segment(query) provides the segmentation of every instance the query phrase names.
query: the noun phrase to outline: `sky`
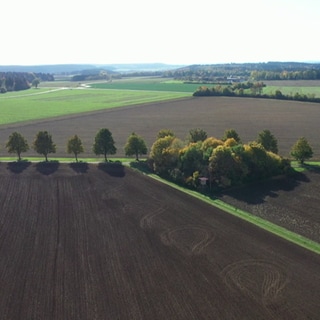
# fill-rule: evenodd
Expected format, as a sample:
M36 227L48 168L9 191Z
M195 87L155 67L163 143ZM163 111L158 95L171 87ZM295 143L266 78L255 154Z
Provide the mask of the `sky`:
M45 0L16 0L2 2L1 9L0 65L30 65L82 63L99 64L140 63L162 63L179 65L281 61L320 61L320 0L199 0L195 1L177 0Z

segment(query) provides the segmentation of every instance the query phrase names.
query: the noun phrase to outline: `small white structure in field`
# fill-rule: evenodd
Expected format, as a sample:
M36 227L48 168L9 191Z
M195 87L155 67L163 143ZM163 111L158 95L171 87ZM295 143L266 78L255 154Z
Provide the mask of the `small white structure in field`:
M201 177L199 178L201 186L205 186L208 180L208 178L206 177Z

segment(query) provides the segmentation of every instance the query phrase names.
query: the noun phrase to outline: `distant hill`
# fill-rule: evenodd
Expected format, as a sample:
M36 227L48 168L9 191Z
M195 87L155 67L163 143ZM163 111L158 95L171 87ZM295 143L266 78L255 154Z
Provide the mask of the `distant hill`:
M0 66L0 72L37 72L55 74L63 74L68 73L66 74L82 72L82 70L95 68L96 66L95 65L83 64L59 64L55 65L36 65L30 66L22 65L18 65Z
M0 71L0 92L1 94L5 93L9 91L15 91L26 90L30 88L33 81L37 79L37 82L42 81L54 81L54 78L52 74L45 73L29 72L4 72Z
M226 82L230 79L238 79L255 81L268 80L313 80L320 79L320 63L294 62L283 62L271 61L273 62L259 63L235 63L221 64L191 65L167 72L167 76L186 81L211 82Z
M320 63L314 62L284 62L270 61L272 62L254 63L230 63L220 64L174 65L159 63L143 63L121 64L68 64L38 65L28 66L22 65L0 66L0 72L40 73L53 75L55 79L62 78L70 78L76 76L74 80L79 81L87 79L91 80L103 78L107 75L112 77L154 75L170 77L186 81L211 82L218 81L228 81L229 78L250 79L255 81L268 80L281 80L320 79Z
M170 70L183 67L180 65L170 65L159 63L140 63L136 64L73 64L67 64L45 65L36 65L30 66L20 65L0 66L0 72L36 72L40 73L61 74L82 74L84 71L97 69L97 73L102 69L108 71L112 71L118 73L143 72L148 71L161 71Z
M186 66L184 65L171 65L160 63L143 63L139 64L119 64L101 65L99 66L118 72L123 72L127 73L134 72L144 72L151 71L149 72L158 71L163 71L176 69Z

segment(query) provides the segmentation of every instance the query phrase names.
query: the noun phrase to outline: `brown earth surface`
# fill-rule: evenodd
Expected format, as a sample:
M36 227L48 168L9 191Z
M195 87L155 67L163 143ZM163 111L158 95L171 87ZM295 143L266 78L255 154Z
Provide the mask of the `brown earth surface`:
M244 319L249 320L292 319L320 319L319 309L320 293L320 256L287 242L198 200L122 166L89 165L85 164L73 165L54 163L49 165L24 163L20 165L0 163L0 309L1 319L86 319L160 319Z
M294 177L279 178L261 182L246 186L226 191L218 197L222 200L235 207L251 213L274 223L319 243L320 243L320 203L319 199L320 191L320 168L305 167L309 168L305 172L296 173Z
M57 152L54 156L67 156L66 151L67 140L76 133L82 140L86 151L79 157L94 157L92 147L95 135L100 128L108 128L112 133L118 150L115 156L124 157L124 146L129 135L133 132L141 135L146 141L149 151L160 129L167 128L173 130L179 138L185 139L190 129L197 128L204 129L210 135L221 139L225 130L232 128L236 130L244 143L255 140L259 132L268 128L278 140L279 154L288 158L292 146L301 136L305 136L313 147L314 153L314 159L320 159L320 141L318 137L320 113L320 104L300 102L262 99L221 97L193 97L185 99L127 107L74 115L52 119L39 120L31 122L0 126L0 142L4 145L12 131L19 131L25 136L31 146L37 131L46 130L50 132L57 147ZM0 151L0 156L9 156L4 146ZM31 149L28 153L22 155L26 157L38 155Z

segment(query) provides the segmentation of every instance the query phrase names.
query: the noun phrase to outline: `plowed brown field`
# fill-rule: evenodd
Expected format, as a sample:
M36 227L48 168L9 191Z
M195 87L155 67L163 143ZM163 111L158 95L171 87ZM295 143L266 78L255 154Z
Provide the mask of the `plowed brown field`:
M0 126L0 142L5 143L12 132L16 130L22 133L31 144L37 132L44 129L51 133L54 141L57 145L57 152L55 156L67 156L66 151L67 139L76 134L83 140L85 151L80 157L93 157L92 147L95 135L100 128L109 128L112 133L118 150L116 156L124 157L124 146L129 135L134 132L143 136L150 150L159 130L166 128L173 130L179 138L185 139L190 129L197 128L204 129L210 135L221 139L226 129L233 128L237 131L244 143L255 140L259 132L268 128L278 140L279 154L288 158L292 146L300 136L305 136L313 147L315 159L320 159L320 141L318 137L320 110L320 104L276 100L245 98L215 97L200 97L112 109L52 119L39 120L34 122L13 124ZM5 148L0 148L0 156L9 156ZM36 156L35 152L31 149L25 156Z
M221 200L246 211L263 218L292 231L320 243L320 201L319 197L320 193L320 173L319 169L310 169L300 173L296 173L294 177L285 177L261 182L226 191L221 196Z
M70 166L66 164L54 164L50 167L34 164L17 167L0 162L0 317L5 320L26 319L78 319L140 319L152 320L175 319L244 319L248 320L293 319L320 319L319 309L320 293L320 256L291 244L187 195L126 168L92 165Z

